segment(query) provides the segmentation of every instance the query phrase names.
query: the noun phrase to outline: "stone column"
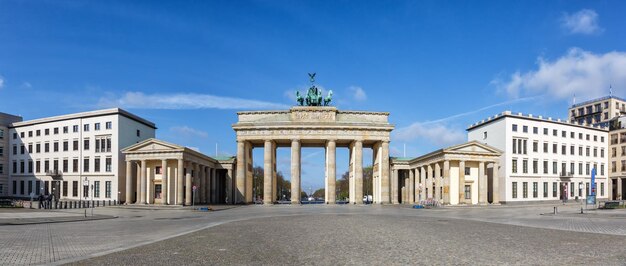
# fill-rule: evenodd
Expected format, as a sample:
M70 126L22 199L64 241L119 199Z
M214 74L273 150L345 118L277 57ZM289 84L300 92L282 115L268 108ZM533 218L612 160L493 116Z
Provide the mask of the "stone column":
M445 159L443 166L443 203L446 204L450 204L450 192L449 194L450 186L450 168L449 161Z
M479 176L478 180L479 196L479 204L486 204L487 202L487 179L485 173L485 163L481 161L480 163L479 161Z
M425 200L428 198L426 192L426 172L426 168L423 166L421 166L420 169L421 189L420 192L421 197L420 200Z
M434 194L433 193L433 167L429 164L430 165L426 166L426 185L424 189L426 189L426 198L428 199L432 199Z
M435 185L435 190L434 194L437 201L441 203L442 203L441 186L441 167L439 163L435 163L435 173L434 177Z
M292 204L299 204L300 202L301 180L300 182L301 162L301 154L300 141L297 139L293 139L291 143L291 200L290 198Z
M624 197L622 189L622 179L621 177L617 177L617 200L622 200Z
M393 173L391 182L392 184L392 198L391 203L394 204L399 204L399 194L398 196L399 190L399 183L398 185L399 174L397 169L393 169L392 171Z
M272 156L273 152L273 144L271 140L266 140L264 144L264 183L263 204L273 204L274 200L273 197L274 193L272 176L273 168Z
M178 159L177 174L177 192L176 199L175 201L177 205L182 205L183 203L183 196L184 192L183 187L184 187L183 183L184 177L184 162L182 159Z
M246 158L245 149L245 141L238 141L237 144L236 180L235 201L236 204L244 202L245 198L245 192L246 186L245 188L246 171L245 166L246 168L245 156ZM213 186L214 175L212 175L211 179L211 185ZM211 190L212 200L214 197L214 192L215 191Z
M494 162L493 164L492 179L493 179L492 186L492 193L493 197L492 200L492 204L498 204L500 203L499 196L499 170L499 166L498 162Z
M211 190L212 200L214 203L218 203L217 186L218 179L217 176L217 170L218 169L214 168L212 169L211 170ZM239 202L242 203L244 202Z
M140 204L146 204L146 203L147 181L146 173L147 171L146 169L147 165L146 160L141 160L141 174L140 179L141 177L140 185L141 183L140 198Z
M191 205L192 203L192 169L191 162L187 162L186 165L187 165L187 169L185 177L185 205Z
M382 158L382 162L380 166L382 170L381 171L382 174L381 179L381 203L386 204L390 203L390 180L389 157L389 141L382 141L382 150L381 154Z
M252 150L253 148L251 143L247 142L245 146L244 145L245 155L245 203L252 203L253 201L253 163Z
M326 145L326 152L327 156L326 161L326 178L327 182L326 187L326 192L327 198L325 199L328 204L336 204L336 144L335 140L329 140Z
M227 169L227 175L225 179L226 183L226 192L227 202L225 203L229 204L232 203L232 176L233 170L231 169Z
M408 200L410 204L414 204L415 202L415 178L414 171L413 169L409 169L409 198Z
M128 160L126 162L126 180L125 201L126 205L131 203L132 195L132 161Z
M135 171L135 184L134 189L136 193L135 198L135 204L139 204L140 203L141 193L141 162L139 161L134 163L136 168ZM79 188L82 188L82 184L80 184Z
M363 170L362 141L358 139L355 143L355 204L363 204Z
M193 173L192 182L192 189L195 185L196 189L195 191L192 190L192 200L193 204L197 204L198 202L199 197L198 192L199 192L198 188L199 180L199 170L200 166L198 163L194 163L192 164L193 170L192 175Z
M458 195L459 199L458 198L459 203L467 203L465 199L465 190L464 192L465 186L465 161L461 160L460 162L459 160L459 182L458 187L459 185L459 191Z
M161 188L162 193L161 194L162 204L169 204L168 199L169 180L168 176L167 161L168 160L164 159L161 162L162 182L162 190Z
M205 170L205 166L201 165L199 167L198 177L199 175L199 189L198 187L199 201L201 203L206 203L206 192L205 194L206 188L206 183Z

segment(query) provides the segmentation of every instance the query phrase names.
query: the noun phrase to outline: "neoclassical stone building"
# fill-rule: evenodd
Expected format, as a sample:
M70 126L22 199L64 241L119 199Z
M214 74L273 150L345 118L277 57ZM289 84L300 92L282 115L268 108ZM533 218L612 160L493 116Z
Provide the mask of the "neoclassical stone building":
M291 203L300 203L301 180L301 147L324 147L326 152L325 167L325 183L326 201L330 204L335 203L336 193L336 149L340 147L349 148L350 160L349 173L350 203L363 203L363 148L373 148L373 201L379 203L391 203L389 172L389 147L390 133L395 127L388 122L389 113L382 112L343 111L331 106L297 106L288 110L276 111L251 111L238 113L238 122L232 126L237 136L237 148L235 193L236 203L249 203L253 202L252 149L264 147L264 188L263 203L270 204L277 200L276 185L276 147L291 147Z
M498 193L501 179L498 175L498 167L499 158L502 152L495 148L475 141L465 143L435 151L413 159L405 158L391 158L392 182L392 204L402 203L410 204L433 200L444 205L475 204L500 203L500 194Z
M152 138L127 147L121 151L125 155L126 165L125 194L124 199L126 203L147 204L191 205L192 201L196 203L234 203L233 195L232 178L234 163L234 157L218 158L213 158L192 149ZM191 192L196 188L193 198Z

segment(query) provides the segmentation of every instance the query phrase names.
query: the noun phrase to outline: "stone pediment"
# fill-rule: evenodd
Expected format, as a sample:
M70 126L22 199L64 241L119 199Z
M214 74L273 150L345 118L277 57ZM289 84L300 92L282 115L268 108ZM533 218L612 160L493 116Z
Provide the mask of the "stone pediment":
M166 151L183 150L184 147L175 144L169 143L164 141L151 138L139 143L130 146L122 150L124 152L139 152L160 151Z
M472 142L469 142L454 146L444 149L444 152L451 153L459 152L462 153L491 153L495 155L498 155L502 153L502 152L495 148L479 142L475 141L470 141Z

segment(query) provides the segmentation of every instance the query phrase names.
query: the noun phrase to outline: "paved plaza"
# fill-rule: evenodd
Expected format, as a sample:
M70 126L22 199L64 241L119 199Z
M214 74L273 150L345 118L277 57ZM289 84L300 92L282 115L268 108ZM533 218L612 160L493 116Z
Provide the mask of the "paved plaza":
M94 213L119 218L89 221L0 226L0 265L9 265L74 263L84 265L99 264L116 265L161 264L338 264L507 264L594 264L613 265L626 263L626 210L590 211L581 216L577 205L559 206L559 215L551 214L553 205L423 209L419 210L402 206L316 205L286 206L244 206L213 212L199 212L186 209L97 208ZM79 214L81 209L62 212ZM0 212L0 221L9 215ZM64 216L53 211L51 216Z

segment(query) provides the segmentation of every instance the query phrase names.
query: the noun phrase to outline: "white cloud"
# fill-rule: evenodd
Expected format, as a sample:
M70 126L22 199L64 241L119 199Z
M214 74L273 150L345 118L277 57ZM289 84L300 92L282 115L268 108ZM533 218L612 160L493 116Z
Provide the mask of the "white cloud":
M591 34L600 33L604 30L598 25L598 14L594 10L586 9L581 10L572 14L565 13L561 19L561 26L566 29L569 33L574 34Z
M357 101L365 101L367 98L367 96L365 92L361 87L357 86L350 86L348 89L352 95L353 99Z
M512 98L522 95L542 94L559 99L565 99L574 97L585 99L607 95L609 91L609 86L614 85L612 90L624 93L626 86L626 53L614 51L603 54L596 54L576 48L572 48L563 56L553 61L538 57L538 69L522 73L518 71L511 75L509 80L504 81L496 79L491 82L501 90L505 90Z
M171 131L179 136L187 138L196 137L202 138L206 138L208 137L208 133L204 131L199 130L186 126L174 126L176 127L171 127L170 130Z
M464 130L451 128L443 124L437 123L426 123L416 122L407 127L400 128L395 131L395 140L402 141L410 141L418 138L422 138L427 140L438 146L448 146L461 143L466 140L466 136Z
M0 76L0 88L1 90L4 86L4 77Z
M169 94L145 94L141 92L126 92L123 96L118 98L112 97L105 97L100 99L98 105L102 107L115 107L145 109L285 109L290 107L284 104L254 100L217 96L206 94L185 93Z

